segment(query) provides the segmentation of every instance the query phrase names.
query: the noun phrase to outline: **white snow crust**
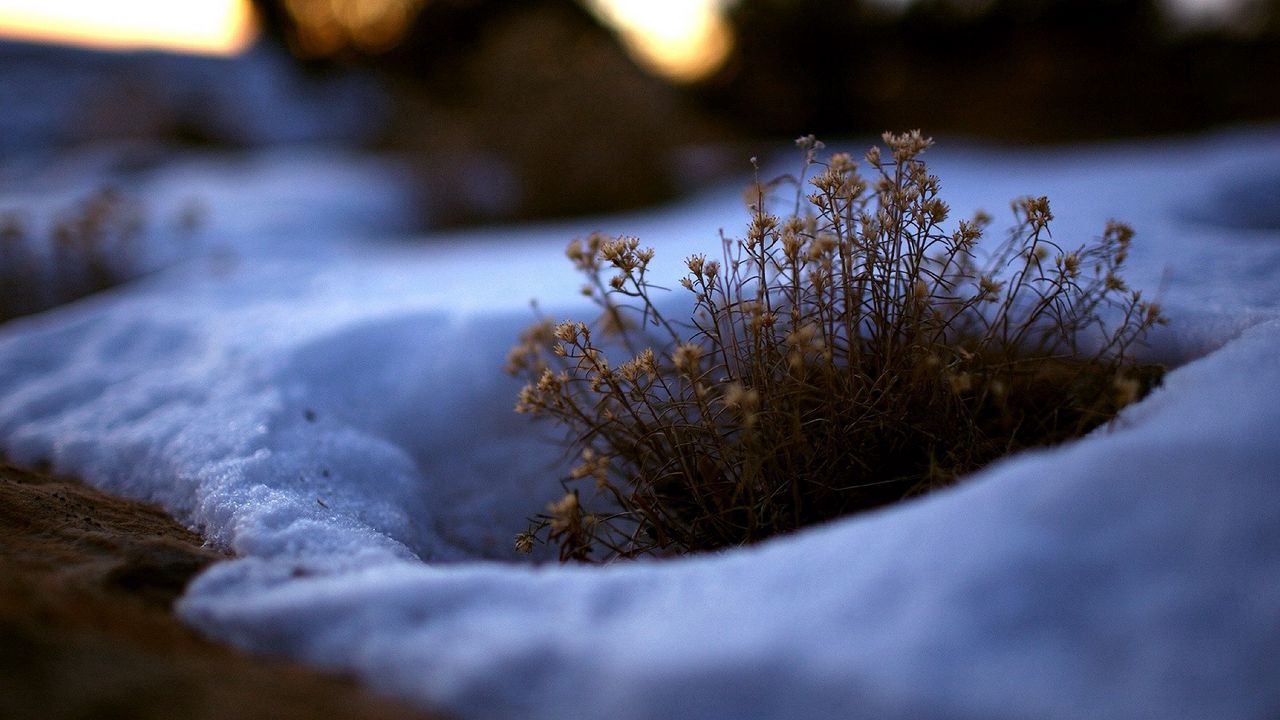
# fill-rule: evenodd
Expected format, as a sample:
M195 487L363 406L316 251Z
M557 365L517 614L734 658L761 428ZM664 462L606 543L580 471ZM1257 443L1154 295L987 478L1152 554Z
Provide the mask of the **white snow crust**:
M530 297L557 319L585 311L562 247L589 230L633 234L658 250L656 277L676 278L685 255L718 248L718 230L737 234L747 221L736 186L647 213L437 235L414 240L302 243L266 218L270 202L244 203L234 231L242 256L232 268L199 258L82 302L0 327L0 448L17 463L45 463L113 493L155 502L238 557L203 572L179 603L180 616L204 633L240 646L356 673L380 689L470 718L1185 718L1280 718L1280 267L1280 198L1257 192L1280 180L1280 133L1264 128L1195 138L1044 151L941 146L928 155L958 216L984 207L1007 226L1010 198L1044 194L1054 202L1054 238L1068 247L1099 234L1107 218L1123 218L1138 229L1127 277L1159 298L1173 322L1152 336L1148 356L1178 364L1158 391L1082 441L1006 458L948 491L748 548L676 561L571 567L523 562L510 550L514 533L555 494L559 450L511 409L518 384L499 370L517 331L530 320Z

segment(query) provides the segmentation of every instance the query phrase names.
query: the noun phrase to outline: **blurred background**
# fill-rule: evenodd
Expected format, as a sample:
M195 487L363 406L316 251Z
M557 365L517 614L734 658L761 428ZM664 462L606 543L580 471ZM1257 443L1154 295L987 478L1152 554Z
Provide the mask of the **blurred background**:
M919 127L931 135L1004 143L1054 143L1182 133L1280 119L1280 0L366 0L66 0L0 0L0 167L35 169L69 153L98 158L116 171L151 167L180 152L247 152L280 147L337 147L396 158L412 185L415 228L606 212L658 203L745 168L745 157L797 135L854 136Z

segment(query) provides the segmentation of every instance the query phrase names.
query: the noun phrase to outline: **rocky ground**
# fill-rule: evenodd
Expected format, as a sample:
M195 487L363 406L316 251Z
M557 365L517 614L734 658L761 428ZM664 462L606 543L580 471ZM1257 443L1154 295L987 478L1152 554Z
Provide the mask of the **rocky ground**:
M281 661L252 657L201 639L172 616L171 605L192 575L221 556L203 547L201 539L152 507L109 497L75 482L0 464L0 717L9 720L75 718L315 718L422 719L434 717L372 694L349 679L304 668Z

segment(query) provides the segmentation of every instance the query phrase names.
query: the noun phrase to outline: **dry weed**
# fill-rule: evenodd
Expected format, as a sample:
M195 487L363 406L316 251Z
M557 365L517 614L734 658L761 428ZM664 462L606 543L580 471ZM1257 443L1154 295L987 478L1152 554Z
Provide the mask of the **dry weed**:
M562 424L577 462L563 480L565 491L516 538L518 550L553 541L564 561L679 554L739 545L939 488L1004 454L1078 436L1104 422L1160 379L1161 368L1136 366L1129 351L1162 316L1159 307L1126 285L1120 274L1134 231L1113 221L1092 244L1065 248L1049 236L1050 204L1042 197L1014 201L1015 228L992 253L975 252L991 220L983 214L947 227L950 211L921 156L933 142L918 132L884 135L885 150L873 146L860 163L843 152L820 161L821 142L801 137L802 175L752 187L749 228L741 239L722 239L722 257L690 256L681 284L696 305L689 323L671 321L660 310L647 272L654 253L635 238L594 236L570 244L567 256L588 279L583 291L603 309L597 322L541 322L527 330L510 356L509 371L528 377L515 410ZM794 184L790 213L773 214L769 194Z

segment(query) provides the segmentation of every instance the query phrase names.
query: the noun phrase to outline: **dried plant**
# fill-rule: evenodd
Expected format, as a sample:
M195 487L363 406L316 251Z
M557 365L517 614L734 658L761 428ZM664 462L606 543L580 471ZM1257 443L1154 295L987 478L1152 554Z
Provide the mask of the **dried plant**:
M30 230L30 220L15 212L0 215L0 321L50 308L122 283L135 275L136 258L144 232L143 210L137 201L113 189L105 188L86 197L74 206L55 217L49 229L47 242L42 246L36 242L37 235Z
M820 161L821 144L810 136L797 141L806 156L801 176L753 186L746 237L722 240L722 259L692 255L680 283L694 298L690 322L673 322L660 311L647 271L654 253L635 238L594 236L570 244L567 255L589 282L582 290L604 311L596 323L542 321L526 331L509 358L509 371L528 378L515 409L562 425L576 464L562 482L566 492L516 538L519 551L553 541L563 561L680 554L740 545L942 487L1004 454L1078 436L1101 424L1160 380L1161 368L1134 364L1130 350L1162 316L1159 307L1128 288L1119 273L1134 233L1128 226L1112 221L1094 243L1068 249L1050 238L1051 211L1046 197L1014 201L1015 226L1003 243L980 259L976 248L991 220L982 214L944 230L950 212L921 156L933 142L917 132L883 137L888 153L875 146L865 155L865 176L848 153ZM782 217L771 212L770 192L795 185L794 205Z

